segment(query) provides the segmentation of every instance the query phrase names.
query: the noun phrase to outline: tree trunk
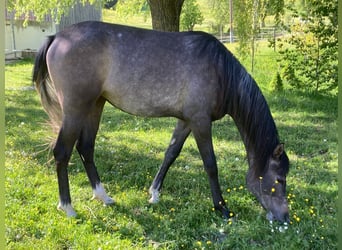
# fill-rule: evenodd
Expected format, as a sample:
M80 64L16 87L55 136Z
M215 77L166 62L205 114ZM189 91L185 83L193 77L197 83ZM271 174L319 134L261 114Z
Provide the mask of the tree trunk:
M152 26L154 30L168 31L173 32L179 32L180 16L182 7L184 0L148 0L149 6L150 6L152 21Z

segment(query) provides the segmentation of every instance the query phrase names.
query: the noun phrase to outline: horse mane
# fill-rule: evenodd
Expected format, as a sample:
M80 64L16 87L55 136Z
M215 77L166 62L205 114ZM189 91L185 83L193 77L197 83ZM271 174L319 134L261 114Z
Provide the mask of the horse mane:
M256 174L263 175L268 158L279 143L278 134L274 121L267 103L261 91L255 81L242 65L226 47L214 37L205 33L198 32L199 35L196 40L199 55L208 56L211 63L216 67L218 76L218 82L220 90L219 102L221 103L220 110L226 114L230 115L233 119L237 127L244 142L250 167L252 167ZM289 170L283 170L286 172Z

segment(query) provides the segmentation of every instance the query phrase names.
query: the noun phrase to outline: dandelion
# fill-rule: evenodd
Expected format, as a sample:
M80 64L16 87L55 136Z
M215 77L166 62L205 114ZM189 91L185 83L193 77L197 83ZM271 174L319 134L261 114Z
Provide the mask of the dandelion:
M227 192L230 193L231 191L230 187L229 189L228 187Z
M206 243L207 245L211 245L212 243L209 239Z
M232 213L231 211L229 214L230 217L233 217L234 215L233 211Z
M172 207L170 210L171 212L175 212L175 208Z
M309 202L309 199L307 198L306 197L305 202Z
M259 180L262 180L264 178L261 176L259 176Z
M241 190L244 188L242 185L238 188Z
M293 216L294 220L297 220L295 221L300 222L300 217L298 217L295 213Z
M278 184L280 182L277 180L275 180L275 184Z
M274 187L272 187L271 191L273 194L276 190Z

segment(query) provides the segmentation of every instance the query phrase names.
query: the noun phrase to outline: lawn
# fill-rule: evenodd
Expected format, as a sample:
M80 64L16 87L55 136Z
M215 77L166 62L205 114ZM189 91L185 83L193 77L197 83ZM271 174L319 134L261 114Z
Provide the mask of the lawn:
M32 61L21 61L6 65L5 70L6 119L5 206L6 243L8 249L337 249L337 235L337 96L308 93L286 89L281 93L271 93L268 84L277 68L273 52L265 48L259 51L254 76L264 93L276 122L281 139L285 144L291 163L291 168L287 179L291 221L288 229L281 233L276 223L271 225L265 218L266 214L254 197L245 188L245 174L248 169L244 147L232 119L228 117L214 123L213 134L221 185L231 210L236 214L233 223L224 220L213 210L208 181L193 138L188 138L181 154L171 168L165 181L160 202L154 205L148 203L148 189L161 162L175 123L173 118L150 119L131 116L106 105L97 139L96 160L99 172L106 189L117 203L107 208L97 201L91 201L91 189L81 162L75 153L69 168L72 199L79 217L70 219L56 209L58 198L57 180L53 162L46 147L52 134L45 123L47 117L42 108L37 93L30 88ZM249 69L248 61L244 62Z

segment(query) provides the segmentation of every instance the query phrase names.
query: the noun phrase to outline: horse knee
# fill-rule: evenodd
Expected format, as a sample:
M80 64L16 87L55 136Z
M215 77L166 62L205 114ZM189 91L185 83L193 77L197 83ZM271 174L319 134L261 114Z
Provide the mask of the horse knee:
M53 149L53 154L56 162L59 163L63 162L64 163L69 161L71 154L71 152L68 152L64 146L57 142Z

